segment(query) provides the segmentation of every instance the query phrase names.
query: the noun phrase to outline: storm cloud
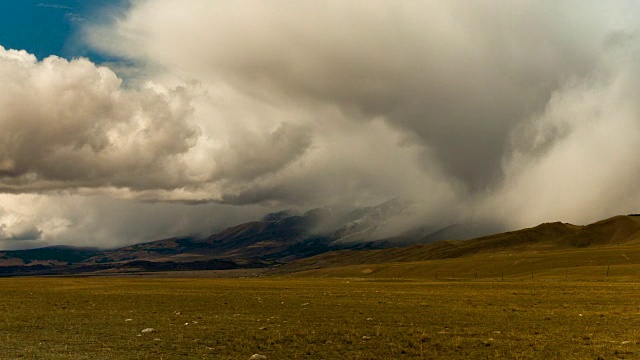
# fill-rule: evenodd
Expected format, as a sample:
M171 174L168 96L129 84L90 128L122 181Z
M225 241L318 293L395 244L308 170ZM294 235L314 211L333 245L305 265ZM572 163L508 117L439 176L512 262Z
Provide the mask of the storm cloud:
M370 205L397 196L413 199L418 205L405 226L424 223L445 225L470 219L500 224L505 229L558 220L584 223L620 213L638 211L640 192L634 185L640 170L635 154L640 150L639 85L640 57L636 21L640 8L632 1L597 2L431 1L227 2L163 0L136 1L106 22L85 25L82 36L97 50L137 66L135 70L102 67L82 58L70 61L52 57L39 61L25 52L0 49L0 190L17 196L91 199L89 207L107 200L124 209L135 208L140 200L173 212L191 202L207 208L211 218L230 209L252 208L252 214L290 206L302 209L335 204L353 206ZM22 231L55 241L58 237L36 225ZM17 224L10 234L7 215L0 215L5 239L21 232ZM121 232L98 240L127 236L138 240L143 235ZM204 231L188 220L180 230ZM50 215L30 216L36 224L46 222ZM129 225L94 225L95 229L133 227ZM151 232L155 235L176 233L165 229ZM18 212L3 204L6 214Z

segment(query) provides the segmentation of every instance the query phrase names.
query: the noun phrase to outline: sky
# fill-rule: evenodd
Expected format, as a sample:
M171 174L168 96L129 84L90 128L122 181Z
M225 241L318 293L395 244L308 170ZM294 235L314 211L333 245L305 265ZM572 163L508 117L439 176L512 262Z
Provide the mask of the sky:
M638 27L640 8L634 1L402 1L275 1L143 0L121 1L64 0L49 1L3 0L0 9L0 250L62 244L110 247L180 235L202 235L282 209L305 210L322 206L356 207L374 205L399 196L415 203L390 229L397 232L423 223L435 227L458 223L493 224L506 231L555 220L583 224L619 214L640 212L640 160L640 61Z

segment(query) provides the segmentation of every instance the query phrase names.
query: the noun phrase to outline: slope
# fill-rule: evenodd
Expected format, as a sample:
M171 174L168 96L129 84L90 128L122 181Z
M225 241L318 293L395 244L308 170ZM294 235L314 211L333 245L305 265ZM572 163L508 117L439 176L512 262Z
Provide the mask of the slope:
M365 251L345 250L325 253L320 255L295 261L280 268L278 272L285 273L303 271L314 269L354 265L415 262L423 261L501 255L505 254L544 253L615 246L636 247L640 248L640 216L618 216L584 226L579 226L558 222L541 224L535 227L467 240L455 241L440 241L435 243L398 248Z

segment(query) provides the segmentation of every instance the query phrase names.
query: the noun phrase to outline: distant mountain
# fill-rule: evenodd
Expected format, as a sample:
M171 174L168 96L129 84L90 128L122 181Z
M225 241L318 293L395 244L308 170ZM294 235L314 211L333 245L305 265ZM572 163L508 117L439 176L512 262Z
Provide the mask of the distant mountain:
M480 237L469 240L459 240L479 230L470 225L455 224L439 228L421 225L392 237L384 237L398 220L402 220L410 212L411 203L400 199L394 199L377 206L356 209L320 208L303 213L284 211L267 215L263 219L234 226L205 238L177 237L106 250L59 246L36 249L0 252L0 275L47 274L75 274L80 273L191 270L216 270L246 268L281 267L284 272L314 267L390 262L415 261L461 257L493 252L544 251L558 249L640 243L640 216L619 216L584 226L561 223L547 223L531 228Z
M262 220L237 225L205 238L179 237L138 244L110 250L80 249L69 247L57 247L16 251L0 252L0 274L29 273L72 273L118 269L148 271L172 268L173 264L178 264L182 269L195 268L231 268L272 266L334 250L353 248L382 248L392 246L389 241L375 241L375 231L385 224L392 217L399 216L409 203L396 198L381 205L351 210L332 208L317 208L302 214L294 211L283 211L267 215Z
M546 223L530 228L491 235L468 240L452 241L451 240L404 247L366 251L356 251L348 249L321 254L316 256L295 261L281 268L281 272L290 272L329 267L364 264L374 264L396 262L411 262L465 257L481 254L513 253L553 251L590 247L602 247L622 245L640 245L640 216L618 216L584 226L578 226L560 222Z
M38 264L43 265L72 263L79 262L87 259L100 253L99 249L91 248L82 248L66 246L53 246L42 248L32 249L28 250L0 251L0 263L5 265L10 262L13 265L34 265Z
M399 198L395 198L377 206L357 209L350 212L346 215L342 225L330 235L334 240L333 244L339 244L358 243L375 240L380 240L381 238L377 232L395 217L401 216L406 209L410 206L410 202Z

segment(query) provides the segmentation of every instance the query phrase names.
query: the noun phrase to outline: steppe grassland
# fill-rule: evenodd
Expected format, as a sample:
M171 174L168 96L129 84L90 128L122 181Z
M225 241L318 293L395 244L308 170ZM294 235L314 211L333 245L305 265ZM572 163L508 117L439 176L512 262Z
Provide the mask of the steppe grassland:
M0 278L0 357L4 359L247 359L256 352L272 359L399 359L403 358L452 359L595 359L632 358L640 356L638 333L640 326L640 284L628 282L512 281L419 281L261 278L255 279L187 279L95 278ZM154 328L152 332L140 332L146 328Z
M437 260L390 262L376 264L372 262L350 264L350 259L329 260L319 264L313 264L314 257L284 266L288 271L297 270L285 275L292 277L357 277L366 279L389 278L398 278L432 280L524 280L533 278L539 280L600 281L614 280L635 281L640 282L640 246L615 246L611 247L546 251L495 252L464 257ZM354 256L354 260L361 261L358 256ZM305 266L311 269L305 271Z

